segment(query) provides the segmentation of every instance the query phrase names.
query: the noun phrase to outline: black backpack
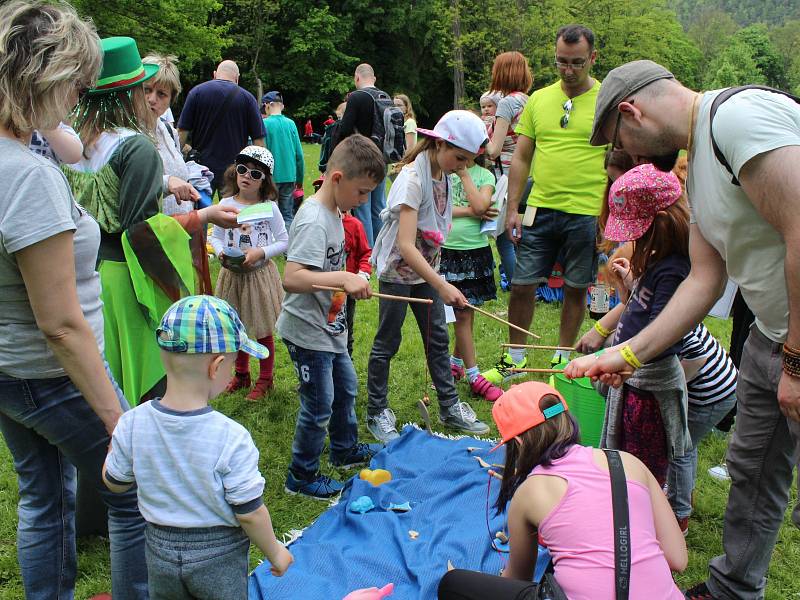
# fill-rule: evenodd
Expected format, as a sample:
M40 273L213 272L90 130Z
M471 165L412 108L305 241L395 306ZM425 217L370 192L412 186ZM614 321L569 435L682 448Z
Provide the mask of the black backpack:
M733 171L729 163L718 146L714 137L713 130L713 119L720 105L726 101L731 97L743 91L753 89L766 91L776 93L788 97L800 105L800 98L787 92L766 86L756 85L747 85L729 88L718 94L712 103L710 111L710 123L709 127L713 150L716 158L732 176L731 184L739 186L740 184Z
M406 148L404 124L404 116L401 110L395 106L391 97L383 91L370 87L359 90L370 95L373 100L373 121L371 139L383 153L384 159L387 164L397 162L404 156Z

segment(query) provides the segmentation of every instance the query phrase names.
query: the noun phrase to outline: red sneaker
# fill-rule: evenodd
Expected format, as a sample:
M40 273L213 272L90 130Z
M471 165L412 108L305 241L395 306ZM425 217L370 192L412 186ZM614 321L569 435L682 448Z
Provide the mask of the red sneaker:
M241 389L248 389L252 386L250 373L240 373L236 372L228 384L225 390L226 393L232 393Z
M267 396L274 386L272 379L263 379L259 378L250 393L246 397L247 400L252 401L257 401Z
M88 600L112 600L112 598L111 594L107 593L102 593L95 595L91 596Z
M494 402L503 394L503 390L499 387L493 384L480 374L478 377L470 383L470 387L473 393L474 394L479 396L490 402Z
M686 537L688 533L688 526L689 516L681 518L677 518L677 521L681 531L684 537Z
M466 372L464 366L457 365L453 363L450 363L451 368L451 372L454 379L454 381L458 381L465 377Z

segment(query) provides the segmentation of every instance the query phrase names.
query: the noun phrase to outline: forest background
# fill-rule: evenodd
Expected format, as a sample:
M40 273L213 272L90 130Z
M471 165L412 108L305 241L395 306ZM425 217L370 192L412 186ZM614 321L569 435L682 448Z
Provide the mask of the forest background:
M752 83L765 84L800 94L800 1L791 0L435 0L73 0L80 13L93 19L102 37L125 34L135 38L143 55L152 51L178 56L184 91L172 108L179 110L186 92L194 85L211 78L214 67L223 58L235 59L241 70L240 84L259 98L264 91L276 89L283 93L288 115L299 121L312 118L316 128L352 88L354 66L367 61L376 69L378 87L390 93L407 93L413 102L420 125L430 125L444 112L454 107L476 107L479 96L488 87L493 58L502 51L519 50L529 58L537 89L555 81L554 44L556 30L566 23L581 23L595 30L598 58L593 74L601 80L610 69L631 60L648 58L667 66L686 86L700 90Z

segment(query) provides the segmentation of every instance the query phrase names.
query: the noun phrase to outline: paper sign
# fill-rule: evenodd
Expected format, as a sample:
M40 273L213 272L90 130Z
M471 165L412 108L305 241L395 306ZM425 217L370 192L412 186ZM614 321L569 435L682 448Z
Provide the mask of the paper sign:
M241 224L269 219L273 217L273 202L266 202L249 206L241 210L237 216L237 223Z
M448 305L444 305L444 309L446 321L447 324L456 322L455 312L453 307Z

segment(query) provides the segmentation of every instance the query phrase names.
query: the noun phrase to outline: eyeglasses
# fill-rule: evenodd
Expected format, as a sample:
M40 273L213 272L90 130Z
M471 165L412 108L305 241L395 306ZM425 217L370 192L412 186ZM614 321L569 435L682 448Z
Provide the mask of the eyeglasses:
M569 68L575 71L579 71L584 69L587 65L589 61L585 59L569 63L571 62L563 62L556 60L553 65L558 69L565 70Z
M570 115L573 108L573 103L572 99L568 99L563 105L562 107L565 112L565 114L561 117L560 122L560 126L562 129L567 127L569 123L570 119Z
M241 163L236 166L236 172L241 175L249 174L249 177L254 180L258 180L262 179L265 175L262 171L254 169L250 169Z
M613 137L612 142L612 150L625 150L622 144L619 140L619 134L621 123L621 117L622 113L618 110L617 119L616 123ZM627 103L634 104L634 99L630 99Z

